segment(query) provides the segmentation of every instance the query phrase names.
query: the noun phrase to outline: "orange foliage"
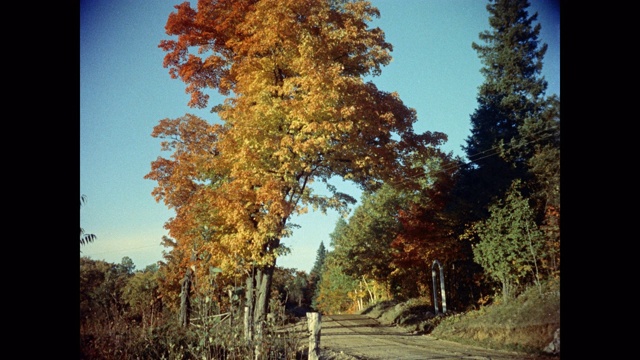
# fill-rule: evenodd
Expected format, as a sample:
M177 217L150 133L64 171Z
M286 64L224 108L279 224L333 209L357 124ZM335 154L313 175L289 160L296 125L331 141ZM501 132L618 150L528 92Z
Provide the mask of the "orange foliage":
M449 170L440 171L434 174L435 179L431 185L422 190L421 203L413 203L405 210L400 210L398 218L402 225L402 231L392 242L391 247L397 250L394 254L394 259L391 265L395 268L414 275L419 281L419 286L426 289L431 279L430 272L432 263L437 260L443 264L450 264L465 258L463 244L456 239L453 229L444 212L453 183L452 176L452 170L456 168L447 162L442 167Z
M337 193L327 196L314 194L309 186L315 181L326 181L335 176L354 181L366 188L373 188L385 181L399 182L414 171L403 166L416 158L428 159L447 137L440 133L414 134L413 128L417 113L404 105L397 94L380 91L373 83L363 81L362 76L379 74L383 65L389 64L391 46L380 29L368 27L367 22L379 12L366 1L356 1L332 7L327 0L199 0L195 9L186 2L176 6L166 25L167 34L178 38L162 41L159 46L166 52L164 63L172 77L182 79L191 97L188 106L202 108L208 105L207 89L214 89L227 97L224 104L214 107L224 125L212 125L192 115L160 122L151 135L163 139L162 148L173 152L171 159L157 158L146 178L158 181L153 196L176 210L176 216L165 225L184 255L183 267L208 254L213 257L207 263L229 270L250 264L273 265L282 250L280 240L291 232L286 223L293 214L306 212L308 206L344 210L349 203Z

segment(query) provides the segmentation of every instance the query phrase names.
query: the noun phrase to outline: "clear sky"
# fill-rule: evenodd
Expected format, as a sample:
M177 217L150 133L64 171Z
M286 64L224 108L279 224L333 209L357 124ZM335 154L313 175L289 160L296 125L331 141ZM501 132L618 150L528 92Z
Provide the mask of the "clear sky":
M80 194L86 195L88 201L80 208L80 226L97 237L94 242L80 247L81 255L118 264L125 255L131 258L139 270L162 259L161 237L168 234L163 225L174 213L162 203L156 203L150 192L157 183L144 179L157 156L168 157L169 153L160 151L160 141L151 137L152 128L162 119L180 117L189 112L213 122L218 118L207 111L188 108L184 82L171 78L162 64L164 53L157 45L168 37L163 30L167 17L182 0L80 0ZM484 79L480 73L481 63L470 43L480 43L478 33L489 29L487 2L482 0L370 0L382 15L371 24L381 28L394 48L392 63L382 69L382 75L371 79L384 91L397 91L405 104L417 110L416 132L437 131L446 133L450 138L443 149L463 156L462 146L470 133L470 115L475 111L477 91ZM278 259L278 266L310 272L321 240L329 248L331 233L339 216L336 212L310 212L291 221L301 226L284 243L291 248L291 253ZM541 41L550 45L544 60L543 75L549 84L547 94L560 94L560 17L559 0L530 0L529 14L537 13L542 26ZM361 194L354 185L339 184L342 190L359 199ZM211 106L223 100L212 92Z

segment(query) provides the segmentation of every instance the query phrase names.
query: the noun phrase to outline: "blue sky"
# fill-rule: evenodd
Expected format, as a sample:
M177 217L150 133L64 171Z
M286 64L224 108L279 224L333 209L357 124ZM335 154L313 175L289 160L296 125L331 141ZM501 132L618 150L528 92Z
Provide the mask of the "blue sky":
M160 151L160 143L150 135L154 126L163 118L177 118L189 112L214 122L217 118L206 110L190 109L182 81L172 79L162 64L164 52L156 46L167 37L163 29L169 14L181 0L82 0L80 10L80 194L86 195L87 201L80 209L80 226L98 237L94 242L81 247L81 256L118 263L126 256L131 258L139 270L162 259L161 237L168 234L163 225L174 214L161 203L156 203L150 192L157 183L144 179L156 157L170 155ZM392 63L382 69L382 75L372 79L381 90L398 92L404 104L417 110L416 132L439 131L447 134L450 138L443 149L464 156L461 147L470 133L470 115L475 111L477 91L484 79L480 73L481 63L470 43L479 43L478 33L489 29L486 1L476 0L370 0L382 15L371 24L381 28L394 48ZM284 243L291 248L291 254L278 259L278 266L309 271L313 265L321 240L327 246L339 214L330 211L325 215L314 211L291 220L301 226ZM559 0L530 0L529 14L537 12L542 26L541 41L549 45L542 74L549 83L547 94L560 94L560 35ZM341 189L359 199L360 193L354 185L340 183ZM212 91L212 104L223 101Z

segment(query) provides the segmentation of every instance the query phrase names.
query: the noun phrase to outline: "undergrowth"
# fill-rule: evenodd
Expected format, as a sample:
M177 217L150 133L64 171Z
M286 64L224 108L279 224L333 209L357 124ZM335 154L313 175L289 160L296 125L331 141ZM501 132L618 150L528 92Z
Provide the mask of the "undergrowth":
M551 280L539 286L532 286L515 299L508 302L496 299L492 305L484 306L477 310L445 317L431 334L436 337L479 346L537 354L542 353L546 346L553 341L555 332L560 326L560 286L558 280Z
M175 321L151 328L144 328L121 322L114 322L101 324L93 323L83 327L80 336L80 359L98 360L125 359L208 360L218 359L233 360L257 359L264 360L290 360L306 358L304 337L306 333L288 319L276 319L265 324L261 341L248 341L245 337L241 318L228 319L212 318L205 321L195 321L188 327L181 327Z
M554 333L560 328L560 287L559 280L550 280L538 286L532 286L515 299L506 303L497 297L490 305L484 305L477 309L461 313L449 311L445 314L434 314L429 301L425 299L415 299L402 303L391 301L381 302L360 312L376 319L383 324L400 326L411 332L430 335L438 338L481 347L522 352L533 354L543 354L546 346L554 340Z

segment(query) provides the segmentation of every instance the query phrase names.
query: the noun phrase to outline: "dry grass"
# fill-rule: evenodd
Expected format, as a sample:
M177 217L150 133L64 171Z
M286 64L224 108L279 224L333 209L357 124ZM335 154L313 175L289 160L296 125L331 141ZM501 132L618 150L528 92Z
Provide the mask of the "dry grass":
M477 310L457 314L449 312L443 316L436 316L431 312L432 308L426 300L414 299L404 303L387 301L368 308L361 312L376 319L384 324L393 324L417 333L430 334L438 338L466 344L501 350L512 350L545 356L544 349L554 338L554 333L560 326L560 286L558 280L544 283L540 288L533 286L517 298L508 303L504 303L498 300Z
M478 310L446 317L433 331L432 335L440 338L498 349L513 350L536 354L543 353L544 348L553 340L555 331L560 327L560 288L559 281L551 281L546 283L540 288L533 286L516 299L506 303L498 301L491 305L483 307Z

